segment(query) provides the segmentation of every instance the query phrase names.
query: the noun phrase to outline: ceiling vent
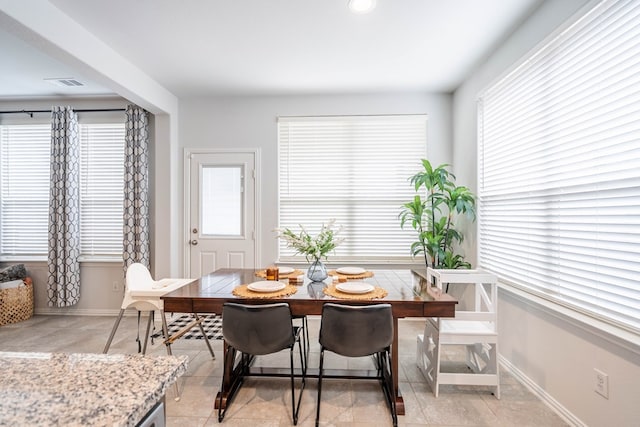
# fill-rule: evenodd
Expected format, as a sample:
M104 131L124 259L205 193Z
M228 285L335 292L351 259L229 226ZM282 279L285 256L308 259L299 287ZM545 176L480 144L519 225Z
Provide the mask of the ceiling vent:
M77 87L84 86L84 84L73 78L45 78L44 80L56 86L61 87Z

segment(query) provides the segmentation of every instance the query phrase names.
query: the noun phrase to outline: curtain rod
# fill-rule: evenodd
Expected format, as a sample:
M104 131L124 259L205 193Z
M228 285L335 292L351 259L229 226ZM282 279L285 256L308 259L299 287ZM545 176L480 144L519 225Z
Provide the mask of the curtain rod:
M12 110L10 111L0 111L0 114L26 114L33 118L33 114L38 113L51 113L51 110ZM123 113L127 109L120 108L118 109L75 109L72 111L81 113L82 112L118 112L122 111Z

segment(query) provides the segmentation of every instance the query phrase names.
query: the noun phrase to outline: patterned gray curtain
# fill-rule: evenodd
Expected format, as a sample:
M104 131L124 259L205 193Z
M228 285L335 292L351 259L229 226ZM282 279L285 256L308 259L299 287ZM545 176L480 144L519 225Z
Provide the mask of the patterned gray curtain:
M149 267L150 252L149 231L149 189L148 172L149 162L148 141L149 137L148 128L148 113L138 106L128 105L126 111L125 162L124 180L123 257L125 274L129 265L137 262Z
M78 259L80 253L79 212L79 132L77 114L69 107L52 107L50 187L48 245L48 306L53 307L63 307L75 305L80 299L80 269Z

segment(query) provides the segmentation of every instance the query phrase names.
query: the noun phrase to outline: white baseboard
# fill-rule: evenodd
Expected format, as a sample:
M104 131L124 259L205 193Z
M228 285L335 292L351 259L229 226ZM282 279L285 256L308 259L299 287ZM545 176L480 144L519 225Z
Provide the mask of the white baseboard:
M90 316L117 316L121 309L86 309L64 308L56 308L52 307L50 308L36 308L33 312L37 315L55 315ZM125 310L125 316L130 315L135 315L137 311L133 310Z
M533 381L501 355L498 358L501 366L512 374L518 381L524 385L535 395L561 417L565 421L572 426L577 427L587 427L587 425L580 420L556 400L537 384Z

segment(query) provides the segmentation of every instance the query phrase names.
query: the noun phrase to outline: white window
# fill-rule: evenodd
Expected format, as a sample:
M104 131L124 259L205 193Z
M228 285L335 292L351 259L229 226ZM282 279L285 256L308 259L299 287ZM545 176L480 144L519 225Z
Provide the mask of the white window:
M0 125L0 256L17 258L36 257L44 258L47 254L50 151L50 124L33 125ZM81 254L82 258L121 256L122 249L123 183L124 151L124 124L84 124L80 123L80 216Z
M124 146L125 130L123 124L80 124L80 227L81 257L94 257L114 255L121 256L123 248L123 211L124 177Z
M528 58L484 93L479 103L479 261L482 267L499 275L502 281L636 333L640 333L640 2L604 1L548 41Z
M17 125L15 126L0 126L0 255L5 256L43 256L47 254L48 214L51 125Z
M297 229L301 224L312 234L318 233L321 225L332 219L345 228L340 236L346 239L329 257L331 261L411 262L410 247L416 236L409 230L401 230L398 216L402 205L414 198L415 192L408 178L421 169L421 159L426 158L426 115L399 115L395 116L300 117L281 117L278 121L279 169L279 226ZM279 243L279 260L295 260L294 251L286 247L282 239Z
M230 236L241 237L243 227L241 219L243 215L243 166L202 165L201 193L200 198L202 202L200 216L202 220L201 231L202 235L213 236Z

